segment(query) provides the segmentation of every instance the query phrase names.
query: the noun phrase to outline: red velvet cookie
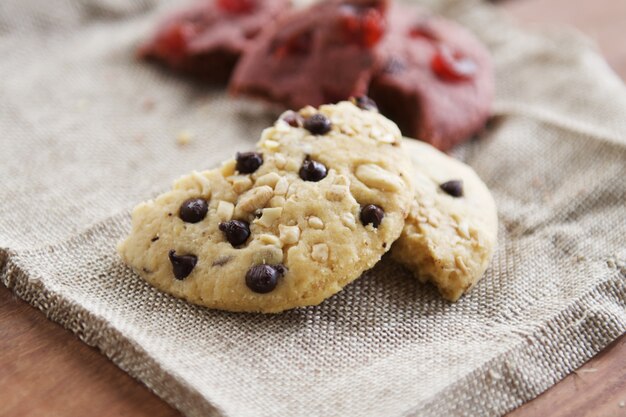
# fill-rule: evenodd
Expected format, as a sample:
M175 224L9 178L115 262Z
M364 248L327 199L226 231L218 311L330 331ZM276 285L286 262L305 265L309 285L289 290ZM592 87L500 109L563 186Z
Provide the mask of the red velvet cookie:
M377 48L383 61L381 68L372 81L368 95L376 101L382 113L397 123L404 134L430 143L443 151L468 139L483 127L489 115L494 91L493 69L489 52L472 34L455 23L429 15L420 9L395 3L388 11L388 32Z
M387 2L382 0L334 0L316 4L306 9L294 10L281 16L277 22L265 30L250 47L237 65L229 86L232 93L254 96L282 104L290 108L297 108L309 105L316 106L326 103L331 103L357 95L361 95L366 91L373 72L377 66L376 46L382 38L385 30L385 16Z
M152 38L139 48L139 56L146 58L155 59L176 70L197 76L209 82L226 83L235 65L244 49L266 25L270 24L277 15L290 7L290 0L202 0L170 16L161 23Z

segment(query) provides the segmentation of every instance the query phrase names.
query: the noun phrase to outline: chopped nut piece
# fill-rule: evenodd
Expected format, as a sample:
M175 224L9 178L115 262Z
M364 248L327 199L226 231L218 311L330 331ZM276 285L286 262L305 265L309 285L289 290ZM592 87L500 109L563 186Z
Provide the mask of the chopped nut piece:
M308 220L308 225L314 229L322 229L324 228L324 224L322 220L318 217L314 216L311 216Z
M275 150L279 148L280 147L280 143L274 140L270 139L267 139L261 142L261 146L267 149L271 150Z
M193 171L190 175L184 176L175 181L172 187L177 190L191 190L209 200L211 193L211 183L209 179L201 172Z
M285 198L281 196L273 196L269 203L270 208L271 207L283 207L285 204Z
M253 263L256 264L270 264L270 265L282 263L283 259L283 252L281 248L277 246L272 245L264 247L253 255ZM271 236L276 239L279 245L281 243L276 236Z
M276 153L274 156L275 164L277 168L282 169L284 168L287 161L284 155L280 153Z
M400 191L404 186L403 181L397 176L377 165L373 164L363 164L358 167L355 174L358 179L363 182L366 186L384 191Z
M236 160L234 159L230 159L222 163L221 168L221 172L224 177L228 177L233 175L235 173L236 167Z
M313 245L311 255L312 259L316 261L324 263L328 260L329 253L329 249L326 243L321 243Z
M220 221L226 221L231 220L234 212L234 204L226 201L219 201L217 207L216 214Z
M262 211L262 216L258 219L254 222L266 227L270 227L281 215L283 210L282 207L276 207L274 208L264 208Z
M240 196L239 200L236 206L236 215L243 214L253 213L255 210L263 208L273 195L273 191L271 187L267 186L261 186L253 189Z
M286 194L289 187L289 185L288 181L286 177L282 177L275 183L274 188L274 193L277 195L284 195Z
M457 229L460 235L466 239L470 239L469 226L468 222L464 220L458 224Z
M291 226L279 225L280 240L285 244L294 244L298 242L300 235L300 230L298 226Z
M282 179L280 175L274 172L270 172L270 173L264 175L256 179L255 186L258 186L267 185L271 187L274 187L279 180Z
M354 216L350 213L345 213L341 216L341 220L344 225L349 228L349 229L354 230L356 226L356 221Z
M326 193L326 198L331 201L340 201L347 195L349 191L347 186L341 185L332 185L328 191Z
M264 244L267 245L271 245L279 247L282 247L282 243L278 237L274 235L268 234L261 234L259 237L259 241Z
M252 180L248 176L244 175L236 175L227 178L228 181L232 183L233 189L236 193L240 194L248 190L252 187Z

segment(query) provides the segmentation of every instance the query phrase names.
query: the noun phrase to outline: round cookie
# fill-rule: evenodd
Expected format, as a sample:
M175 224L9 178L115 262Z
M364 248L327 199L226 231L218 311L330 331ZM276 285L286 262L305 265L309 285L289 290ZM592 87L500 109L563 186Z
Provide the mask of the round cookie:
M378 103L381 112L398 124L404 135L428 142L440 150L446 150L468 139L482 129L490 114L494 91L494 77L490 54L483 44L471 33L459 25L440 17L430 15L421 9L396 2L392 4L388 13L388 31L377 48L383 63L380 70L375 74L370 85L368 95Z
M233 311L278 312L295 307L317 304L334 294L374 265L400 235L414 195L410 177L412 173L409 159L400 145L401 137L397 126L376 112L362 110L347 101L334 105L304 108L299 113L287 112L271 127L264 130L256 152L241 153L218 169L194 173L176 181L172 190L136 207L132 214L132 230L129 237L117 247L123 259L151 284L174 295L205 306Z
M494 200L486 186L470 167L438 151L431 146L420 142L405 140L403 144L409 153L413 163L415 173L413 177L416 196L401 236L392 247L392 258L411 270L420 281L433 283L447 300L456 301L481 278L489 263L497 242L498 217Z
M139 48L138 56L160 62L175 70L195 76L209 82L225 84L228 80L235 65L244 51L254 40L260 31L291 6L290 0L198 0L191 5L168 16L160 23L153 36Z

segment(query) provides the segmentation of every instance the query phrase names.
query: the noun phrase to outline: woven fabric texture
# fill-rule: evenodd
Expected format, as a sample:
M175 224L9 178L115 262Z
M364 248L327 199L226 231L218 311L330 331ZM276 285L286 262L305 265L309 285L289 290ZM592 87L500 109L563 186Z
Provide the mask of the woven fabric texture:
M421 285L388 258L324 304L275 315L236 314L199 308L153 289L121 263L114 246L129 230L129 208L165 188L179 175L213 166L238 150L249 150L276 115L258 104L232 100L223 91L180 79L134 59L134 49L160 16L176 4L156 1L96 0L3 0L0 4L0 182L0 261L2 283L104 354L188 416L252 417L277 416L460 416L499 415L538 395L626 331L626 89L590 44L574 32L523 32L479 1L430 1L425 4L471 28L492 49L498 74L495 117L481 137L455 150L455 155L470 164L491 188L498 205L501 224L498 249L487 275L471 293L453 305L441 299L431 287ZM183 147L174 140L183 129L192 133L193 140Z

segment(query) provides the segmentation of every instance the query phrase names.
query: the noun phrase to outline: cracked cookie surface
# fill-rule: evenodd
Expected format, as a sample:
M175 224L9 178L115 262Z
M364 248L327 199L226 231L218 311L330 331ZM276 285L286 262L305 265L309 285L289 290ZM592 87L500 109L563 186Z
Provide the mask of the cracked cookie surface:
M393 258L411 271L420 281L433 283L447 300L456 301L483 276L496 247L498 222L496 205L487 187L470 167L440 152L431 146L420 142L405 140L404 145L413 162L414 174L415 198L401 236L393 245L391 253Z
M340 290L376 263L400 234L413 197L410 162L401 146L400 132L394 124L374 111L361 110L350 102L284 113L274 125L264 131L255 152L238 153L235 159L227 161L218 169L193 173L176 181L172 190L136 207L132 215L132 230L129 237L117 247L123 259L147 281L160 289L197 304L233 311L279 312L294 307L317 304Z

